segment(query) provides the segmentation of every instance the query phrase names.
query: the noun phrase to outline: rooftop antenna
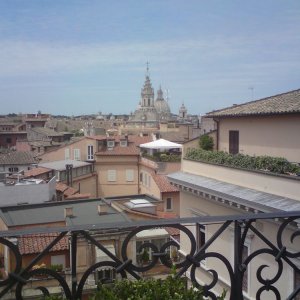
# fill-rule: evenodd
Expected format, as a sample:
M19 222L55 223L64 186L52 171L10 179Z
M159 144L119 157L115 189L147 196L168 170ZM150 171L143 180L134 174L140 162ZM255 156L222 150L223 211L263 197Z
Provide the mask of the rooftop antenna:
M249 86L251 87L247 88L251 90L251 96L253 102L254 99L254 86Z

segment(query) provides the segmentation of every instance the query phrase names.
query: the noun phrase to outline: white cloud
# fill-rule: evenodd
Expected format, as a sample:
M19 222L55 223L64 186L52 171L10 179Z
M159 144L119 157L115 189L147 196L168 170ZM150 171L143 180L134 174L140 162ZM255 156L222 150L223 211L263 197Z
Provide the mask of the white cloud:
M214 62L218 60L234 59L233 63L238 62L239 58L244 59L248 57L253 57L258 54L265 54L285 57L285 61L299 59L299 55L297 51L299 47L285 48L285 56L282 52L282 45L287 45L292 42L295 43L295 37L292 35L281 36L278 40L278 32L272 36L269 35L265 37L257 35L252 37L226 37L203 38L180 40L174 40L154 42L145 42L105 44L83 44L75 45L56 43L43 43L28 41L0 41L0 77L27 75L39 73L66 72L73 72L77 70L87 70L92 67L128 65L134 68L137 64L144 65L145 59L150 58L158 65L162 63L174 68L178 68L183 67L187 64L192 67L196 63L206 65Z

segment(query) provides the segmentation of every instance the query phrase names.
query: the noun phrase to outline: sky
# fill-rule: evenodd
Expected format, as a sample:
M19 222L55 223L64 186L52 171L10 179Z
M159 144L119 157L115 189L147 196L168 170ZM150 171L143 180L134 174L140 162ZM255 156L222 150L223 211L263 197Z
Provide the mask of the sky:
M202 115L213 110L266 97L300 88L300 0L253 0L249 1L221 0L108 0L0 0L0 114L15 113L36 113L40 110L44 113L69 115L94 114L98 113L129 114L137 108L146 72L146 62L149 61L150 77L155 93L161 84L173 113L177 113L183 102L190 113Z

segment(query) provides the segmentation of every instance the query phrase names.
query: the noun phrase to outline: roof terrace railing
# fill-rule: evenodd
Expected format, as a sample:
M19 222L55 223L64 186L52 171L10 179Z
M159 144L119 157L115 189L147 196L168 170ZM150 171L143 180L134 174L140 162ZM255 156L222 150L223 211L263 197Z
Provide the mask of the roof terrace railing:
M10 251L16 265L13 270L8 271L7 276L0 281L0 298L7 299L26 299L26 289L36 275L46 275L57 281L57 285L61 287L62 294L67 299L82 299L85 285L88 279L97 269L105 267L112 268L120 277L125 278L141 279L146 272L154 268L159 264L169 268L176 267L176 276L180 277L189 272L189 277L196 287L201 287L207 299L217 299L216 287L221 278L219 274L225 270L228 275L228 297L232 300L238 300L243 299L243 286L247 271L251 265L251 270L256 272L256 276L259 286L256 291L252 291L257 299L295 299L296 295L300 296L300 285L289 296L281 295L279 286L288 284L286 279L283 275L283 264L288 264L299 278L300 270L295 261L300 255L299 243L297 244L296 238L300 233L297 226L297 220L300 216L300 211L295 212L284 212L261 214L251 214L239 216L211 216L163 220L114 223L96 224L79 226L36 228L21 230L0 231L0 243ZM180 249L180 245L171 239L159 247L151 241L146 242L139 247L139 253L145 249L151 249L152 255L150 261L146 264L139 264L128 256L128 245L135 242L136 235L143 230L166 227L175 229L185 236L184 242L189 241L188 253L182 256L179 261L172 262L168 256L168 248L173 247ZM60 240L67 237L70 241L71 267L71 281L69 282L58 272L46 267L35 269L34 266L41 261ZM22 256L18 247L12 240L26 235L41 234L48 234L56 232L56 236L47 246L44 250L31 260L26 266L22 266ZM87 267L80 279L77 273L77 245L83 239L93 245L107 255L111 260L97 262ZM96 239L95 234L107 233L109 237L110 232L121 233L126 235L121 247L120 256L116 255L108 250L102 243ZM233 233L233 263L224 253L221 247L218 252L210 250L210 246L214 244L228 228ZM206 270L211 276L211 281L205 284L199 282L199 274L197 270L203 267L202 261L209 259L219 262L213 266L219 266L223 270L215 269ZM276 242L272 242L269 238L269 233L261 231L254 226L255 222L266 220L277 223ZM265 262L259 265L253 264L254 260L263 255L270 255L273 259L278 271L270 278L266 278L264 271L269 263ZM199 246L193 230L189 226L211 226L217 229ZM263 246L259 249L255 249L249 256L243 256L243 247L249 234L259 240ZM42 286L35 287L45 296L49 294L48 288ZM292 243L299 251L291 253L288 243ZM292 232L289 242L286 237L287 231Z

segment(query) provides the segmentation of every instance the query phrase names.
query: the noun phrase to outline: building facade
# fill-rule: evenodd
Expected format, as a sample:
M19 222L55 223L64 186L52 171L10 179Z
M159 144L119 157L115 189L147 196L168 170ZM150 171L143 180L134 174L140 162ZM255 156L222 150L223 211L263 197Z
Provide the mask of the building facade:
M183 158L181 171L168 175L169 180L180 190L180 217L204 216L230 216L254 213L287 212L300 210L300 178L294 174L274 174L264 171L255 171ZM297 127L299 131L299 117L300 107L299 90L248 103L208 114L217 122L217 145L219 150L234 153L241 153L255 155L267 155L282 156L293 162L299 162L299 154L296 135ZM242 252L242 264L247 262L247 258L252 257L251 262L243 272L243 298L256 300L262 286L259 276L264 268L262 277L267 280L273 278L279 268L278 263L282 264L282 272L273 284L278 291L282 298L286 299L299 284L299 279L293 268L284 259L280 260L276 255L282 250L279 241L279 228L282 224L282 220L269 221L262 220L253 223L254 230L248 230L245 236ZM215 294L220 294L224 288L228 293L228 297L232 294L229 273L223 262L209 255L214 252L221 253L232 267L234 262L234 227L230 226L207 248L196 272L197 281L203 285L210 283L214 274L209 270L218 270L218 282L214 288ZM219 229L221 225L208 222L190 228L194 234L199 250L207 243ZM298 229L297 224L291 224L282 234L282 240L287 250L294 257L291 264L299 268L300 262L296 254L300 246L298 240L290 239ZM181 239L181 251L185 254L189 253L189 246L187 237L183 235ZM275 296L270 294L264 294L265 299ZM232 137L232 132L238 132L236 139ZM266 250L259 252L262 248Z

